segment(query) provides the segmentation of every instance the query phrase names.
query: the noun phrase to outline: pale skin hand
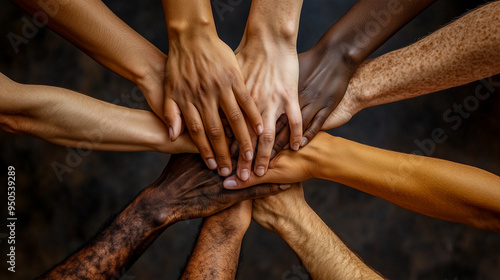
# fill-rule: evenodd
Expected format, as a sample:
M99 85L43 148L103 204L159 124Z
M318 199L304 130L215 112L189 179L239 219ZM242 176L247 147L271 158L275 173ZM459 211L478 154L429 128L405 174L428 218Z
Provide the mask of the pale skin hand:
M412 211L444 220L461 223L478 228L500 232L500 177L489 172L470 166L439 159L389 151L364 145L320 132L310 144L296 152L285 150L279 153L271 162L269 171L262 177L252 175L245 183L232 176L224 182L226 188L243 188L266 182L279 183L291 183L312 178L319 178L334 181L373 195ZM234 180L228 184L228 180Z
M357 68L365 59L408 22L436 0L403 1L387 0L358 0L349 11L325 33L315 46L306 52L299 54L299 102L301 106L304 132L302 146L306 145L319 131L330 115L342 99L346 91L348 84ZM290 130L287 126L282 130L278 127L279 134L276 138L273 154L279 151L289 143ZM373 26L377 27L379 32L373 33Z
M258 134L262 133L263 127L261 116L246 87L235 56L231 49L223 42L217 36L211 10L210 1L185 0L181 1L173 0L163 0L165 14L169 39L169 57L166 64L165 99L165 118L174 139L181 133L180 116L173 108L179 106L188 131L199 150L207 165L211 169L217 169L222 176L228 176L232 169L230 155L219 113L219 107L225 113L235 137L239 144L241 155L239 165L249 165L253 157L253 147L245 120L245 114L250 122L251 128Z
M289 120L291 131L290 141L292 149L298 150L302 139L302 119L298 102L297 89L299 69L296 47L297 34L302 1L296 0L253 0L244 36L237 51L237 58L247 86L262 116L264 124L264 129L258 140L258 148L254 165L254 172L260 176L266 172L274 143L276 122L282 114L286 114ZM240 177L244 180L249 177L251 166L247 164L239 169ZM254 143L257 137L253 134Z
M229 207L239 202L277 193L281 191L276 185L261 186L258 190L235 193L231 193L223 189L221 185L222 178L212 171L206 169L199 155L174 155L171 159L159 179L150 186L142 191L117 217L109 226L100 233L83 248L43 275L38 279L111 279L129 268L148 246L169 226L179 221L212 215Z
M193 252L184 271L181 279L235 279L237 272L239 255L243 238L250 224L252 215L252 200L247 200L234 205L227 209L209 217L205 218Z
M337 127L349 121L353 115L365 108L398 101L430 93L465 84L500 73L500 2L495 1L468 13L460 18L423 39L409 46L386 54L363 63L358 69L351 80L344 98L321 128L325 130Z
M119 18L100 0L76 1L57 0L45 1L15 0L13 1L31 14L42 11L50 17L46 25L71 42L94 59L111 70L136 84L144 94L150 106L159 117L163 118L163 89L166 55L125 23Z
M302 185L295 184L286 192L260 199L254 200L252 218L260 225L266 229L275 232L286 241L299 257L313 279L382 279L382 277L365 264L341 241L309 206L305 200Z
M84 149L122 151L155 151L167 153L199 153L188 134L184 134L175 141L171 141L164 123L153 113L149 111L128 108L101 101L85 95L65 89L56 87L35 85L25 85L14 82L0 73L0 128L10 132L36 136L55 144Z

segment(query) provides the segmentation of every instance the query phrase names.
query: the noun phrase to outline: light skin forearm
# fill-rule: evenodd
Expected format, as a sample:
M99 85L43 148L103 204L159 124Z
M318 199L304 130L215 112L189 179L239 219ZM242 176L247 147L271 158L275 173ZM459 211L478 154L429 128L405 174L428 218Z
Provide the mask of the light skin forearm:
M17 4L30 13L41 11L45 12L49 17L47 25L52 29L70 41L94 59L116 73L142 87L141 89L150 86L151 80L161 79L163 75L166 56L152 44L136 32L119 18L100 0L78 1L65 1L61 0L45 1L13 0ZM44 5L50 3L52 5Z
M276 222L277 227L274 229L289 245L299 257L309 273L312 279L382 279L379 275L360 260L338 237L304 201L299 205L295 204L293 209L283 212L283 222Z
M461 85L500 73L500 2L493 2L468 13L455 21L414 44L402 49L394 51L369 61L360 66L351 81L348 91L353 90L363 108L384 104L414 97Z
M61 88L46 86L17 84L1 74L0 81L2 88L2 105L0 105L0 115L2 127L8 131L36 136L53 143L60 145L84 149L124 151L156 151L170 153L196 153L197 149L187 135L183 135L175 142L171 142L166 128L159 118L150 111L132 109L104 102L85 95Z
M185 39L196 39L192 37L204 35L216 36L215 24L212 13L210 1L206 0L199 1L197 0L187 0L183 1L171 0L162 0L163 4L170 46L177 44Z
M320 139L322 147L342 147L337 149L322 148L321 153L316 155L316 163L312 163L313 176L338 182L376 196L412 211L433 217L450 221L463 223L475 227L489 230L500 231L500 207L497 203L500 199L500 177L486 171L474 167L435 158L399 153L368 146L344 139L323 134Z

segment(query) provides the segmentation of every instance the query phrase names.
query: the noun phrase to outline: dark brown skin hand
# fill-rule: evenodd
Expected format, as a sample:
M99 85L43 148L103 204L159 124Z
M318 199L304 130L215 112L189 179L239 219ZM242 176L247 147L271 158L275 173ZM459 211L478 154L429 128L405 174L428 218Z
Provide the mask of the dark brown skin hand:
M390 0L359 0L354 5L337 23L332 26L312 49L299 55L299 101L302 111L303 126L304 132L301 146L305 146L321 129L326 120L341 101L346 91L349 81L360 64L394 34L412 19L436 0L410 0L406 1ZM282 122L275 131L281 131L276 138L272 156L288 145L290 130Z
M158 180L139 194L112 222L108 227L100 233L83 248L43 275L38 279L105 279L120 278L120 274L128 269L149 245L170 225L178 221L208 216L223 210L240 201L270 195L282 191L278 185L263 185L239 191L229 191L224 189L222 185L222 178L214 171L207 170L202 159L199 155L176 155L172 157Z

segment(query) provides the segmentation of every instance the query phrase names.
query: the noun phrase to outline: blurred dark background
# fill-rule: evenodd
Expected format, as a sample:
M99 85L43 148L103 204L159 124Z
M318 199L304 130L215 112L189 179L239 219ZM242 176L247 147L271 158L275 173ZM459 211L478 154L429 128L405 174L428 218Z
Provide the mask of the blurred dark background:
M64 162L67 152L64 148L30 137L0 132L0 169L2 226L6 218L7 166L12 164L17 170L17 186L16 273L7 272L5 226L0 227L0 279L31 279L53 266L90 239L107 219L122 208L142 189L157 178L168 160L168 155L147 152L127 153L94 151L70 174L65 174L64 181L59 182L51 166L53 161ZM405 210L382 200L333 182L313 180L304 183L308 202L340 237L371 266L390 279L500 279L500 235L431 218ZM442 127L450 138L442 144L438 144L432 156L471 165L500 175L500 122L500 88L486 101L455 131L443 121L442 114L455 103L461 104L479 86L478 82L430 95L364 110L345 125L329 132L349 139L377 147L408 153L416 149L415 141L430 137L432 129ZM55 33L45 27L15 54L6 36L11 31L20 32L23 17L31 18L9 1L3 0L0 11L1 56L0 71L15 81L33 84L44 84L67 88L110 102L124 93L130 93L134 85L101 66ZM291 249L276 235L266 231L253 222L245 239L239 279L304 279L294 270L301 263ZM124 279L177 279L194 241L200 220L179 223L171 227L157 240L125 275ZM375 56L406 46L427 35L459 16L488 1L466 1L440 0L416 18L376 52ZM123 20L166 53L168 44L160 0L103 1ZM309 49L321 36L355 1L335 1L316 0L304 2L298 45L299 52ZM234 48L239 44L251 1L242 1L233 10L215 16L220 37Z

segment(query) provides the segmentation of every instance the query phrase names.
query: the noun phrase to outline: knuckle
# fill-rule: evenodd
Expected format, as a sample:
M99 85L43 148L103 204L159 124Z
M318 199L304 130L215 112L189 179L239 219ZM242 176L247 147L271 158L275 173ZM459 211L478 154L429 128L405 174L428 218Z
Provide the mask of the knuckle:
M202 133L204 129L203 130L203 125L197 122L192 122L187 125L190 132L195 135L198 135Z
M209 138L214 140L218 140L222 137L223 133L221 128L217 126L211 126L213 127L209 127L207 131L207 134Z
M260 142L261 141L264 143L273 143L275 138L274 132L266 131L262 133L259 138L260 138Z
M243 115L239 109L233 109L229 114L228 118L230 122L239 122L243 120Z

